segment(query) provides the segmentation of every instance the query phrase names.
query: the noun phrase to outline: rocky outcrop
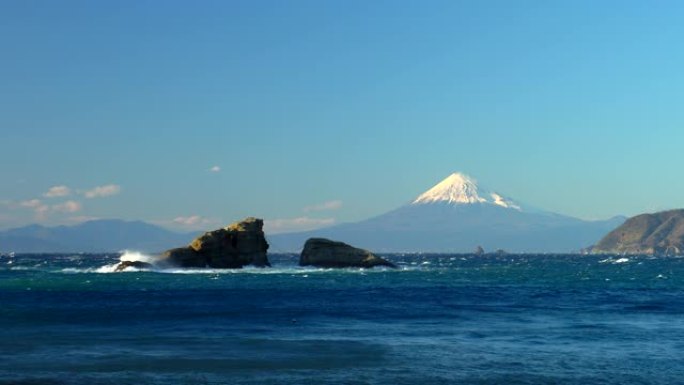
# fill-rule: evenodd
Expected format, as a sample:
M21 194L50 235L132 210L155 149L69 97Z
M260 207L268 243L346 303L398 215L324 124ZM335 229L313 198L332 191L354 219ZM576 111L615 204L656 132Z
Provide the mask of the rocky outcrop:
M637 254L662 255L681 255L684 251L684 210L679 209L651 214L643 214L630 218L620 226L603 237L591 250L594 253Z
M267 256L268 244L263 233L263 219L250 218L234 223L224 228L208 232L193 240L189 246L168 250L162 256L160 262L163 264L181 267L200 268L206 267L217 268L240 268L247 265L262 267L270 266Z
M358 267L367 268L378 266L396 267L394 264L386 260L371 253L370 251L353 247L347 244L322 238L312 238L307 240L301 253L299 264L302 266L313 266L331 268Z
M150 269L154 267L152 264L146 262L138 261L121 261L116 267L114 270L116 272L121 272L127 269L127 268L146 269Z

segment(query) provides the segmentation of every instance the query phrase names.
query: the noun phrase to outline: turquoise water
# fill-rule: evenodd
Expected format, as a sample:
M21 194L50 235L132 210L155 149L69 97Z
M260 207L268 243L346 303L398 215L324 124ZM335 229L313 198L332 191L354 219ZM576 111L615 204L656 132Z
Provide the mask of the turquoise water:
M0 257L0 384L381 384L454 384L539 384L669 384L684 382L684 258L547 255L484 256L460 255L387 255L400 269L352 269L334 270L296 267L296 255L270 255L273 268L229 271L189 270L111 272L120 255L21 255Z

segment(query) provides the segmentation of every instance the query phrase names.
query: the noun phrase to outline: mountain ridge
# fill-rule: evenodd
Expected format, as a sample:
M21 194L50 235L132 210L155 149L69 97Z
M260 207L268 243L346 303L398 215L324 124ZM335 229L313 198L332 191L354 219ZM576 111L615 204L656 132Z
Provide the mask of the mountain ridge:
M161 251L174 245L185 244L190 241L195 233L177 233L139 220L129 221L114 219L102 219L89 221L71 226L62 225L51 227L36 224L10 229L0 232L0 251L5 252L113 252L128 249L145 252L154 252Z
M604 234L622 223L625 217L617 216L606 220L588 221L519 204L514 200L496 192L488 190L478 185L475 179L463 173L457 172L451 174L407 204L385 213L357 222L341 224L311 231L272 235L268 237L274 250L297 251L308 237L322 237L342 240L378 252L470 252L480 246L488 250L503 249L510 252L578 252L597 241Z
M273 252L298 252L308 238L319 237L342 241L378 252L437 252L468 253L481 246L486 250L502 249L511 252L578 252L595 243L604 235L624 222L625 218L620 216L600 221L588 221L527 206L496 192L480 187L474 178L461 173L454 173L400 207L358 222L346 223L310 231L266 235ZM31 225L0 232L0 252L111 252L127 249L145 252L157 252L189 243L198 233L177 233L140 221L126 221L115 219L88 221L78 225L50 227Z

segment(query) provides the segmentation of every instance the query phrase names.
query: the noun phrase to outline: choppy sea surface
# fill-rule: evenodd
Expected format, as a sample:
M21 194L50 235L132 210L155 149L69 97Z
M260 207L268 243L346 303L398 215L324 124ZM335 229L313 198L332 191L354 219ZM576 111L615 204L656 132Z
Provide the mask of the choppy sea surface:
M493 256L453 255L387 255L400 269L323 269L298 267L295 255L269 255L273 268L226 271L208 269L112 272L121 255L0 255L0 384L456 384L684 384L684 259L635 256L523 255Z

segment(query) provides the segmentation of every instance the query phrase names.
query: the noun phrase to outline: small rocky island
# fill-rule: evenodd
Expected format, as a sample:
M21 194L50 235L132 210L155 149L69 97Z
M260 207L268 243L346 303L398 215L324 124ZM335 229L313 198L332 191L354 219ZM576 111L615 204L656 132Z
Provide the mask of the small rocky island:
M684 210L679 209L650 214L642 214L628 219L620 226L606 235L591 249L591 253L632 254L665 255L681 255L684 251Z
M384 266L396 268L396 265L374 254L367 250L356 248L345 243L330 240L322 238L310 238L306 242L300 256L299 266L313 266L329 268L359 267L364 268L371 268L377 266Z
M124 271L128 268L143 269L149 269L154 268L154 265L150 263L141 261L121 261L121 262L117 264L114 270L114 272L120 272Z
M241 268L247 265L262 267L270 266L267 256L268 245L263 230L263 220L251 217L223 228L208 232L193 240L189 246L168 250L162 255L160 262L166 264L182 267Z

